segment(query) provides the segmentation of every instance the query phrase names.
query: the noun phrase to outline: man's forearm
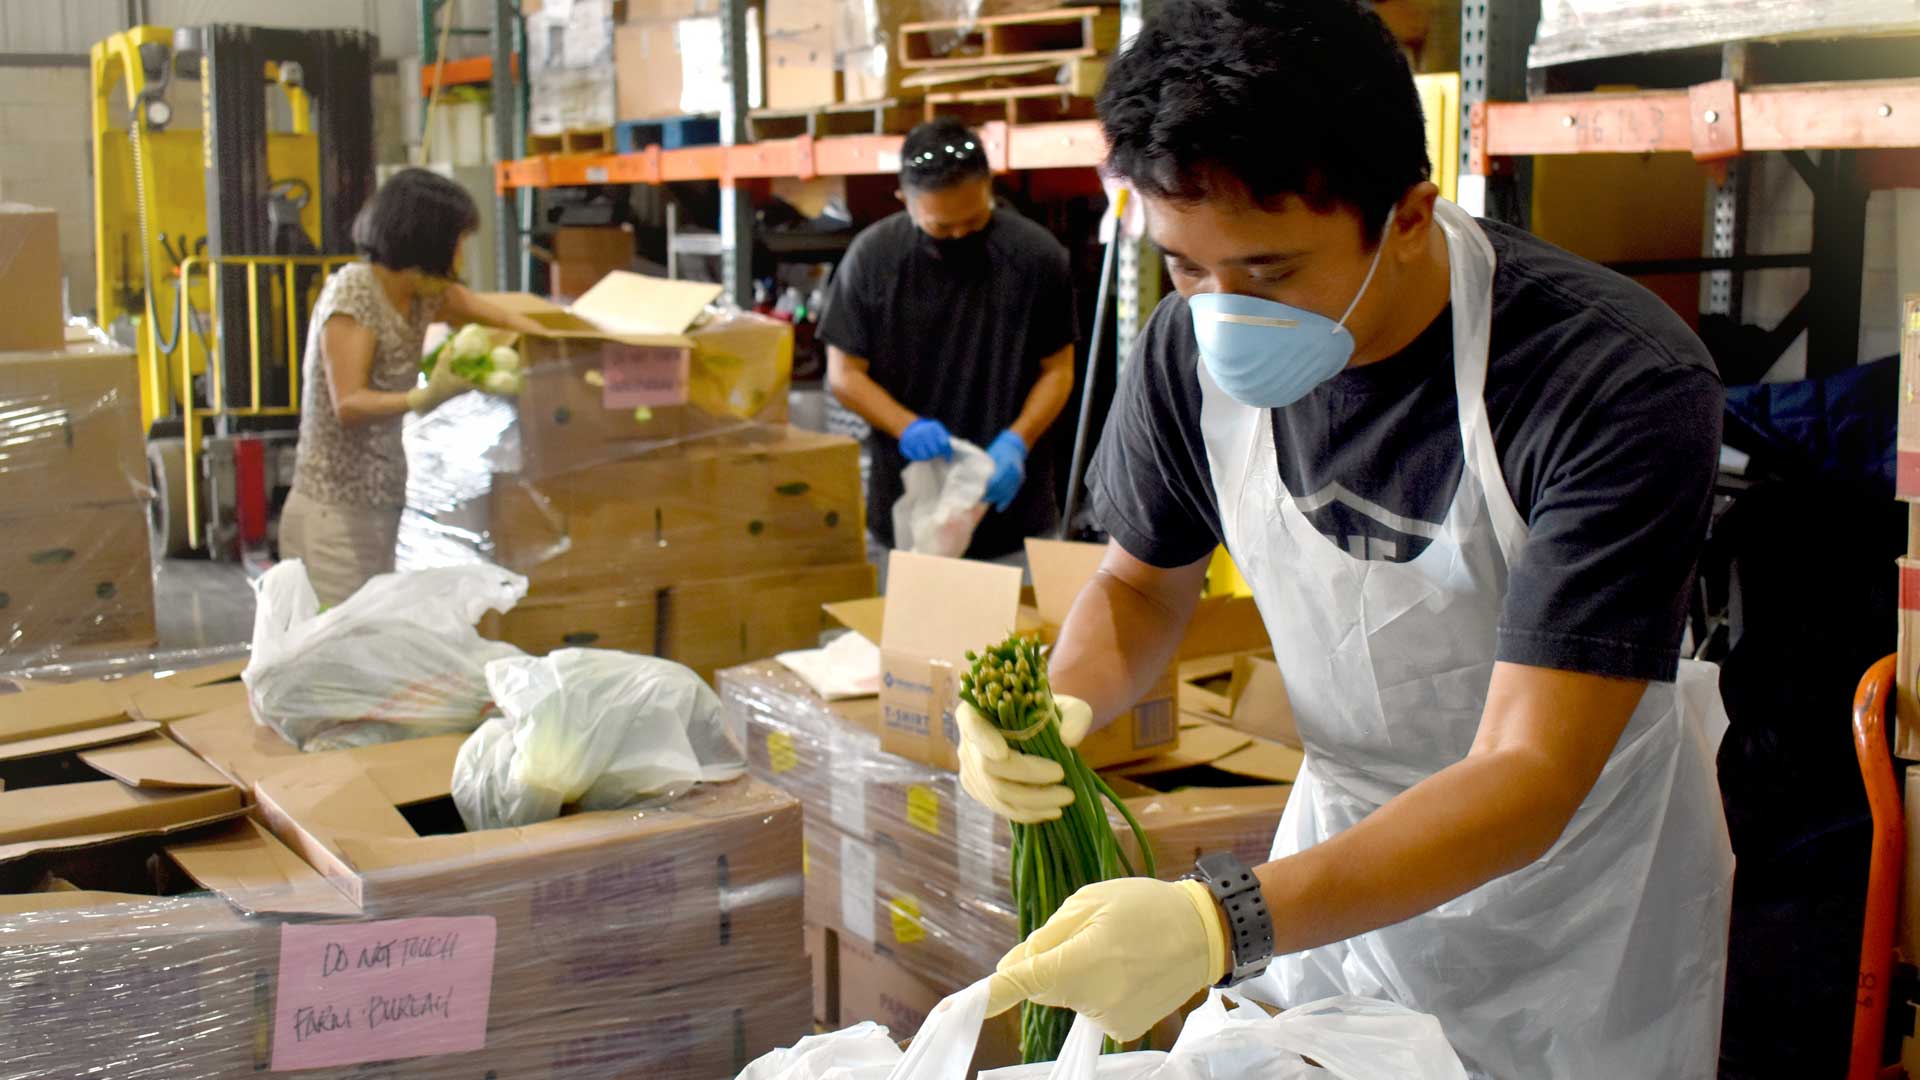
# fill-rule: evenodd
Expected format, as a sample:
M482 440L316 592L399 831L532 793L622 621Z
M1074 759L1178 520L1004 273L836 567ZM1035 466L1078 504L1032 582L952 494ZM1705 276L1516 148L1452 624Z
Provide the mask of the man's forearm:
M829 386L835 398L846 408L858 415L873 427L897 440L914 421L919 419L918 415L903 406L857 365L837 357L830 363Z
M1070 346L1043 363L1041 374L1029 392L1020 412L1010 427L1029 448L1033 447L1058 418L1071 398L1074 383L1073 352Z
M1131 586L1104 569L1081 591L1063 625L1049 663L1049 677L1054 690L1086 700L1093 710L1095 730L1104 726L1138 702L1171 661L1198 599L1197 586L1183 611L1177 601L1159 600Z
M1260 866L1256 871L1274 923L1276 956L1337 942L1411 918L1537 860L1556 840L1571 814L1561 775L1549 764L1519 750L1472 755L1406 790L1351 828L1297 854Z

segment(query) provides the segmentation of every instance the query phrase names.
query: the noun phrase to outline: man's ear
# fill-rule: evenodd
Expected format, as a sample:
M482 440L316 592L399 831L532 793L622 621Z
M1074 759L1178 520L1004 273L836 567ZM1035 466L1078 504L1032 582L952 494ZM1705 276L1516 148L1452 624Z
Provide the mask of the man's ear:
M1421 256L1425 253L1431 231L1435 226L1434 207L1439 194L1438 186L1429 181L1424 181L1409 190L1396 207L1391 230L1392 256L1405 262Z

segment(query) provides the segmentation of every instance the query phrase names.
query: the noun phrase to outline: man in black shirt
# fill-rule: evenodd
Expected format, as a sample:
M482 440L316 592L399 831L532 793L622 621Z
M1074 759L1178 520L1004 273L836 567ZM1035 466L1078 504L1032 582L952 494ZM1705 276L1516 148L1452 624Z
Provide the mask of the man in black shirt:
M1110 70L1100 107L1113 170L1136 187L1177 291L1156 310L1127 369L1092 474L1093 509L1112 538L1102 572L1077 600L1052 655L1052 686L1092 706L1062 711L1064 742L1129 706L1167 662L1197 603L1211 549L1224 542L1256 594L1307 754L1267 863L1250 869L1203 859L1200 882L1108 882L1085 888L999 965L991 1008L1026 999L1069 1007L1129 1039L1206 985L1232 978L1256 996L1289 1007L1343 992L1382 997L1433 1015L1474 1073L1499 1077L1714 1076L1732 865L1712 761L1725 721L1712 668L1679 658L1684 617L1717 464L1722 388L1711 361L1680 319L1639 286L1516 230L1471 219L1430 184L1419 101L1404 60L1375 14L1354 0L1165 0ZM1073 800L1052 764L1013 752L991 726L960 716L965 787L1005 815L1039 821Z
M1047 533L1058 521L1054 457L1044 438L1071 395L1076 325L1067 251L1042 227L995 205L988 163L980 137L953 120L938 120L914 128L903 144L899 191L907 207L859 235L837 272L818 336L829 345L829 386L841 403L871 424L868 529L882 547L895 546L891 509L902 493L901 470L910 462L951 456L950 439L963 438L987 450L996 466L984 500L990 508L974 532L969 558L997 559L1020 555L1025 537Z

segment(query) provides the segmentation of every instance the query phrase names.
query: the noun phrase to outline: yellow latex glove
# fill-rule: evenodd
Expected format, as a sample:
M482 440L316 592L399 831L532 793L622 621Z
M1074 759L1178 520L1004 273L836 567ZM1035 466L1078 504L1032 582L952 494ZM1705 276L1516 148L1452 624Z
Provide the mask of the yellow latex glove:
M425 386L417 386L407 392L406 398L409 409L418 414L428 414L452 398L477 388L475 383L453 372L450 359L450 350L443 350Z
M1090 1020L1118 1042L1135 1040L1202 990L1220 982L1231 961L1223 915L1205 885L1196 881L1165 882L1148 878L1125 878L1091 884L1079 890L1043 925L1000 961L990 983L988 1016L997 1015L1023 1000L1070 1009Z
M1057 819L1074 798L1072 791L1064 785L1064 771L1057 762L1016 750L991 721L962 701L955 715L962 741L959 749L961 782L965 791L994 813L1015 822L1030 824ZM1056 695L1054 700L1061 714L1058 733L1067 747L1078 746L1091 726L1092 714L1088 703L1070 696Z

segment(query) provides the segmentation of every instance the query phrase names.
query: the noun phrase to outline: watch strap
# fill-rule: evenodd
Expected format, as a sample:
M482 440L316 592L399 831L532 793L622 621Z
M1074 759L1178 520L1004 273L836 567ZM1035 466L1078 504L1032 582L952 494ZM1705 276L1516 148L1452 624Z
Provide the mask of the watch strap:
M1230 853L1215 853L1200 857L1192 877L1205 884L1222 911L1232 961L1230 970L1219 986L1230 986L1263 973L1271 959L1273 951L1273 925L1259 884L1252 871Z

